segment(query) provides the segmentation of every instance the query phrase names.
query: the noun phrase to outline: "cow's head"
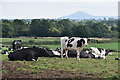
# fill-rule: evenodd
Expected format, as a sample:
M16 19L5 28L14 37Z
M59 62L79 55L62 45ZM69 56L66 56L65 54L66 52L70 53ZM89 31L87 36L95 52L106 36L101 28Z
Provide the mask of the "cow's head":
M105 55L106 57L109 53L110 55L113 50L110 50L106 49L105 51L106 51Z
M86 46L88 46L88 39L87 38L83 38L83 44Z
M87 40L87 38L81 38L81 39L77 41L77 47L87 46L88 45Z
M22 45L22 40L14 40L12 44L13 45Z

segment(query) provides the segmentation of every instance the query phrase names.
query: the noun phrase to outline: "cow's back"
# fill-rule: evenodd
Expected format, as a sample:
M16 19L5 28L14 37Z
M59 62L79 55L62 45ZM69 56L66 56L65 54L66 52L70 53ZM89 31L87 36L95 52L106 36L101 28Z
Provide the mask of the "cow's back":
M61 37L60 39L61 43L61 48L71 50L77 50L78 47L82 47L78 45L80 44L78 43L81 38L72 37L72 38L65 37Z
M15 60L30 60L27 58L36 58L34 57L38 54L32 49L28 48L29 49L24 49L13 52L8 55L8 57L9 59L14 61Z

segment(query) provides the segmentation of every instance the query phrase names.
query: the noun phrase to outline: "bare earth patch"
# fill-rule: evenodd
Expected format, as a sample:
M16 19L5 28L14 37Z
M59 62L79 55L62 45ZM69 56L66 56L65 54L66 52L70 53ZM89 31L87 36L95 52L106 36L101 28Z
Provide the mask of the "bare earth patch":
M61 70L62 71L56 70L40 70L34 71L30 70L27 66L20 64L22 63L7 61L3 61L2 64L2 69L3 73L2 74L2 78L46 78L44 79L48 78L46 79L51 78L49 79L54 78L101 78L95 74L89 73L84 73L80 71L75 71L73 72ZM20 68L25 68L23 70Z

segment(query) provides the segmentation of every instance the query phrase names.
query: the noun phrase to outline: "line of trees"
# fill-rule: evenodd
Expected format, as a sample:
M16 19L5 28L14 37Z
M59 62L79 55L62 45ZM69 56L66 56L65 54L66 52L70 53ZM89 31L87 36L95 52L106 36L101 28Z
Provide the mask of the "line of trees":
M3 19L0 23L2 26L2 37L18 37L22 36L31 37L53 37L68 36L85 37L109 37L114 38L118 37L118 30L117 23L117 19L111 19L105 20L107 19L101 20L75 20L63 19L59 20L51 19L31 19L33 20L25 19L17 19L11 20Z

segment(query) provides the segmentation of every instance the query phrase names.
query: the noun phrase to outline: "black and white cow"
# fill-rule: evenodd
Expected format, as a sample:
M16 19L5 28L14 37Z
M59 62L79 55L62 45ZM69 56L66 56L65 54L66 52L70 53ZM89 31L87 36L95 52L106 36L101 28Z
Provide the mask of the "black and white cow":
M72 38L66 37L62 37L60 38L61 46L61 58L63 58L63 52L65 49L65 54L67 59L68 57L68 50L75 51L77 51L77 60L80 60L79 55L80 57L80 53L84 47L88 45L87 40L87 38L83 38L71 37Z
M22 41L20 40L14 40L12 43L13 51L20 50L22 45Z
M8 53L9 55L8 50L4 50L0 52L2 54L8 55Z
M9 60L13 61L18 60L24 61L22 60L31 61L37 61L39 54L38 56L39 52L44 52L40 49L34 48L26 48L28 49L23 49L12 52L8 55Z
M38 57L55 57L58 55L55 55L53 51L47 48L39 47L35 47L35 46L31 48L27 48L16 51L12 52L8 55L9 60L13 61L18 60L24 61L22 60L31 61L37 61Z
M95 57L91 52L87 51L81 51L80 54L80 58L95 58ZM76 57L77 56L77 52L73 51L70 51L68 54L69 57Z
M120 58L115 58L115 60L120 60Z
M109 53L110 55L111 50L104 49L102 48L90 47L90 50L89 50L94 56L95 54L95 58L108 59L106 57Z
M95 58L95 57L92 53L87 50L82 50L80 53L80 58ZM68 57L76 57L77 56L77 52L75 51L68 51ZM61 49L60 48L56 48L56 51L59 53L54 54L60 56L61 50L60 52ZM65 50L62 52L65 53ZM62 55L65 56L65 54Z
M112 50L105 49L101 48L92 47L89 49L83 49L80 53L80 55L81 53L80 58L89 58L102 59L108 59L105 57L109 54L111 54ZM75 51L68 51L68 57L76 57L77 56L77 52ZM60 49L61 48L56 48L56 52L57 50L58 52L59 57L61 52ZM65 50L62 52L65 53ZM65 54L62 55L65 56Z

